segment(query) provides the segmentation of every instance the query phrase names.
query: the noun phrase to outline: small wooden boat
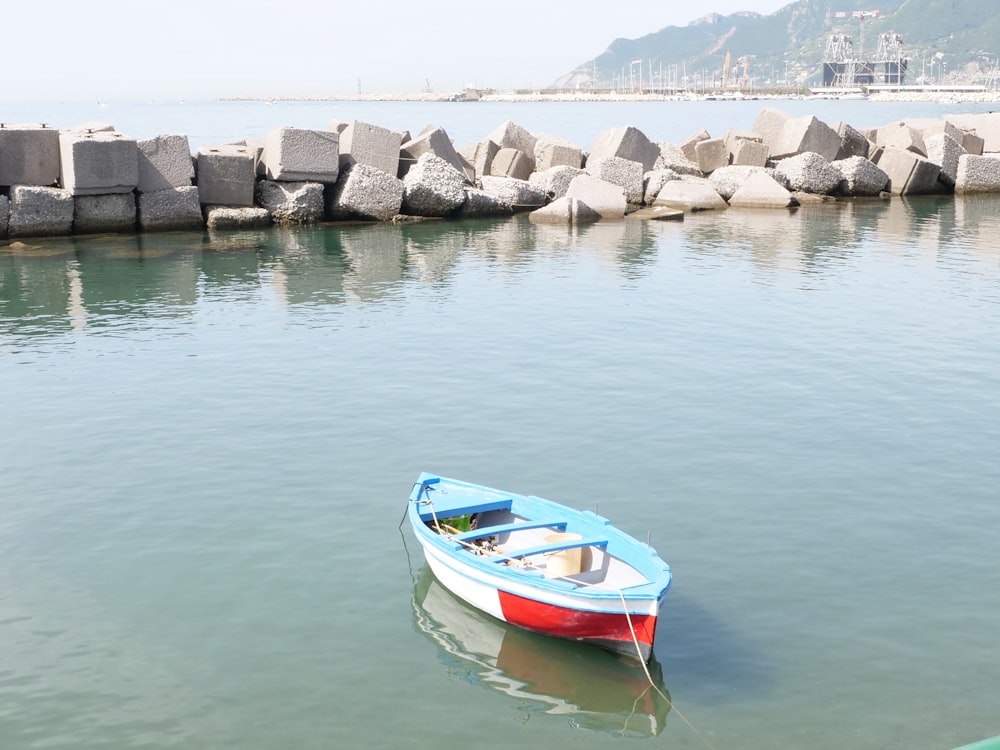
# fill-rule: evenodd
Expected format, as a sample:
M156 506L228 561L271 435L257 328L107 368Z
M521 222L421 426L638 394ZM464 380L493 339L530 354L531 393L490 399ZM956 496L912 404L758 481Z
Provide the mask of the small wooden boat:
M590 511L579 511L539 497L525 496L423 473L412 489L407 513L431 570L443 586L474 607L498 619L542 634L594 644L647 662L652 655L657 618L672 577L669 567L652 548L611 525L610 521Z

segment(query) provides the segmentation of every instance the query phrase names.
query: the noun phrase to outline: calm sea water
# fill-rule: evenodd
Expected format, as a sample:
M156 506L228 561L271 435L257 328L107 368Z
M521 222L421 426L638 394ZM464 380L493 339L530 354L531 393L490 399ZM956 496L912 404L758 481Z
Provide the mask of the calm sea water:
M730 749L789 747L942 750L1000 733L1000 598L994 548L1000 517L1000 267L998 199L899 199L803 209L692 215L681 224L607 223L571 229L516 220L45 240L0 253L0 748L218 748L461 747L605 748L625 734L651 746ZM398 528L412 482L422 469L593 508L657 547L676 575L658 635L653 673L674 705L644 691L646 677L611 655L510 630L455 603L427 574L412 536ZM560 135L550 104L508 112L510 118ZM458 126L482 134L507 117L492 111ZM627 108L587 125L594 131L637 120ZM697 127L743 127L730 109ZM214 124L233 117L228 104L204 105ZM424 115L396 104L399 121Z

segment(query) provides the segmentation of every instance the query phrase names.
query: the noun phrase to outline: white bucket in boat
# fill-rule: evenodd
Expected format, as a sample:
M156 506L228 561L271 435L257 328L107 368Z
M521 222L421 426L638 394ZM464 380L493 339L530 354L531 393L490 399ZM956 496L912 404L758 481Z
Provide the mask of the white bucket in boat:
M551 577L563 577L575 575L581 572L584 548L578 547L546 554L547 564L547 575ZM580 534L562 532L549 535L544 538L545 542L554 544L579 540L583 538Z

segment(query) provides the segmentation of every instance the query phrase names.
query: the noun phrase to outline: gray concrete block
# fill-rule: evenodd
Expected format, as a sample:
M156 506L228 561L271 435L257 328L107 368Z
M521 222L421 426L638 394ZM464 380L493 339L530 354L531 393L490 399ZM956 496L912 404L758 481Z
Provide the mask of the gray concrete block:
M982 193L1000 193L1000 157L984 156L979 156L971 154L963 154L959 159L955 183L955 192L959 194Z
M551 201L564 196L571 181L580 174L585 174L584 169L561 165L548 168L543 171L536 171L529 176L528 182L545 193Z
M841 140L841 146L837 153L835 160L842 160L854 156L868 157L871 149L871 143L864 134L847 123L842 122L836 124L835 129Z
M963 131L963 136L961 142L964 149L967 153L975 155L983 155L985 143L984 139L974 133Z
M983 140L982 154L1000 152L1000 112L991 112L987 113L967 114L949 114L949 120L958 127L977 136ZM971 153L975 153L974 149L967 149Z
M275 225L293 225L317 223L324 218L324 187L322 183L305 181L297 182L262 180L256 184L255 200L258 205L268 210Z
M660 151L660 155L655 164L653 171L661 169L669 169L678 174L700 177L704 176L697 164L687 156L680 145L660 141L657 145ZM694 153L694 144L691 148L692 156Z
M811 152L806 152L799 155L780 160L775 167L775 171L781 175L791 191L799 191L816 194L832 194L837 188L841 179L840 173L835 169L831 167L829 161L817 153Z
M653 205L664 205L688 212L724 209L728 204L711 185L707 179L699 181L693 179L668 182L662 188Z
M472 164L475 173L473 179L478 179L485 175L489 175L493 159L501 147L491 140L487 139L477 143L469 144L458 149L459 155Z
M775 148L779 146L782 139L786 122L791 118L785 113L775 109L765 108L759 112L755 120L752 131L760 136L773 155Z
M10 189L10 216L7 233L10 238L40 236L66 236L72 233L74 206L73 196L62 188L16 185Z
M400 152L402 138L400 133L367 123L354 121L340 133L339 140L340 159L339 163L341 170L355 164L366 164L381 170L394 177L398 176Z
M926 156L926 148L920 130L902 122L898 122L879 128L877 132L876 146L884 148L893 148L911 151L921 156Z
M465 200L465 176L445 161L431 154L424 154L410 169L403 181L403 193L402 212L407 215L429 217L445 217L455 212Z
M790 192L774 180L764 170L756 170L749 175L745 181L732 195L729 201L729 206L740 207L765 208L789 208L798 204Z
M533 209L545 204L548 200L548 196L542 188L527 181L513 178L498 176L487 176L482 179L482 190L510 207L513 213Z
M253 205L256 178L255 151L248 146L223 145L212 147L202 147L197 152L197 182L201 204L206 205L248 207Z
M812 116L786 119L783 126L781 135L775 144L769 144L772 158L776 160L807 152L811 152L819 154L828 161L835 159L841 147L841 138L833 128Z
M526 129L511 121L504 121L487 136L487 140L493 141L501 148L510 148L520 150L532 163L529 171L535 171L534 160L534 150L538 139Z
M331 194L327 204L328 214L333 218L355 218L388 221L400 213L404 194L404 182L398 178L370 165L364 164L357 164L342 172Z
M451 140L443 128L435 126L428 126L416 137L404 143L401 148L398 176L402 179L410 168L423 154L428 153L432 154L452 165L456 170L465 175L466 164L457 152Z
M0 123L0 185L5 186L21 185L30 186L53 186L59 181L59 155L60 151L58 130L42 125Z
M6 195L0 194L0 239L6 239L8 234L8 230L10 215L10 203L9 199Z
M741 142L748 141L763 144L762 136L751 131L733 129L729 129L724 137L726 148L729 154L729 163L732 163L733 156L737 148Z
M624 189L626 202L631 205L642 205L644 194L643 185L644 169L641 163L618 157L606 157L596 158L590 157L587 162L586 171L597 178L620 186Z
M511 216L514 212L513 207L499 197L484 190L467 186L465 190L466 198L455 217L460 218L481 218ZM491 178L495 179L508 179L506 178Z
M533 223L557 223L575 224L592 223L604 218L601 213L588 205L583 199L568 196L564 196L544 207L536 210L529 214L529 221Z
M740 139L735 142L734 149L731 154L731 164L741 166L751 166L762 167L766 165L770 155L769 150L767 145L761 141L753 141L746 139Z
M626 126L602 131L596 137L589 151L587 161L595 159L610 157L617 157L638 162L643 165L643 171L653 170L660 155L660 149L655 143L651 142L643 132L634 127Z
M710 186L727 202L731 197L747 180L752 174L765 171L763 167L743 165L728 165L713 172L708 179Z
M650 206L641 208L626 215L626 219L632 220L657 221L683 221L684 217L683 211L663 206Z
M138 186L138 147L135 139L117 132L69 132L60 133L60 185L72 195L89 195L131 192Z
M885 147L879 158L878 165L889 177L889 192L895 195L929 194L939 192L941 188L938 179L940 168L923 157L911 151L892 147Z
M541 136L536 142L533 156L535 164L534 169L537 173L556 166L567 166L579 169L583 163L583 157L582 150L574 144L547 136Z
M644 192L643 195L643 203L650 206L654 201L664 184L670 181L681 179L681 175L673 170L666 168L655 169L644 174L643 179Z
M603 219L618 219L623 218L627 207L625 192L621 186L613 184L587 174L583 174L573 179L568 188L565 198L570 199L577 199L598 213Z
M852 156L845 159L832 162L830 166L839 172L841 178L837 190L840 193L851 197L876 196L886 190L890 177L878 166L866 158L859 156Z
M134 192L102 195L79 195L74 197L74 214L73 231L77 234L112 233L133 233L136 228L137 211Z
M696 162L702 173L709 174L714 171L729 164L729 152L723 139L706 139L697 143L695 147Z
M339 136L336 132L286 127L269 130L260 159L264 176L269 180L276 181L321 183L334 184L338 178L340 157L339 148Z
M186 135L161 135L154 138L137 142L138 176L137 189L141 192L153 192L191 186L194 175L194 167L188 139Z
M187 186L138 194L137 206L138 223L141 231L148 232L201 229L205 224L199 197L199 192L197 186Z
M508 147L501 147L494 156L491 163L489 174L493 176L511 177L517 179L527 180L533 171L534 163L533 159L519 149Z
M211 230L228 229L253 229L266 227L271 225L271 216L265 208L257 207L210 206L206 208L206 227Z
M712 139L707 130L703 130L694 134L682 142L679 146L680 151L684 158L695 165L697 164L697 153L696 148L698 143Z
M954 138L945 130L924 137L924 143L928 160L939 166L941 170L939 178L945 185L954 186L957 175L959 159L966 152L959 141ZM961 138L961 131L954 130Z

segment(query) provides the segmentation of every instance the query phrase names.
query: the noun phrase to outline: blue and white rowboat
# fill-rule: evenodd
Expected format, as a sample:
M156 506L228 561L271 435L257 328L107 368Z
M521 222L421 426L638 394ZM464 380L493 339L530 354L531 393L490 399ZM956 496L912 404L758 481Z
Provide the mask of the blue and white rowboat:
M672 580L669 567L652 548L611 525L608 520L590 511L579 511L542 498L515 494L422 472L409 497L408 517L433 573L446 588L476 608L500 620L547 635L589 643L648 661L652 654L658 614Z

